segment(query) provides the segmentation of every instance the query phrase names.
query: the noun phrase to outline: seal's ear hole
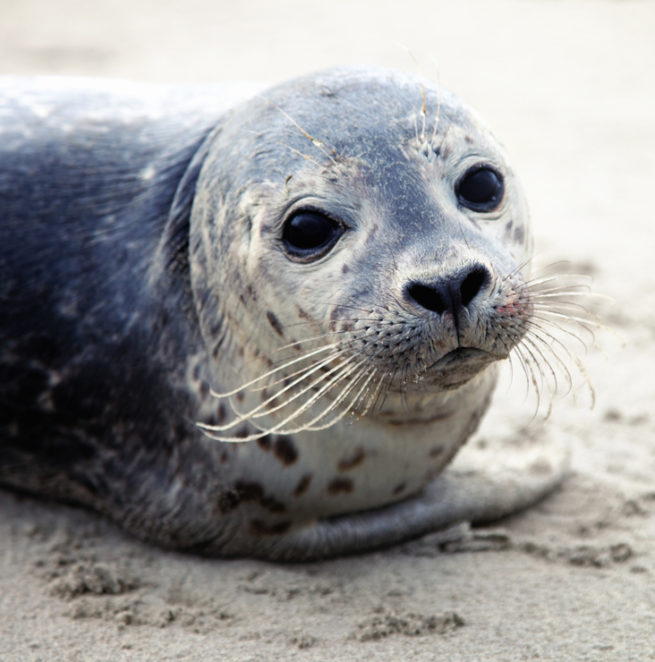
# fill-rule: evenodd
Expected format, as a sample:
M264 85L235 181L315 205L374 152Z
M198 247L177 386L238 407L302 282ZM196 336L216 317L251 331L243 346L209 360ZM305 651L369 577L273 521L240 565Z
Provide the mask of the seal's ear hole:
M482 166L475 166L467 171L456 184L455 191L460 204L474 211L487 212L495 210L500 204L503 198L504 190L503 176L491 166L484 165Z
M282 240L287 254L294 258L304 261L314 261L329 252L343 232L343 227L337 222L323 213L313 210L300 210L288 218L283 227Z

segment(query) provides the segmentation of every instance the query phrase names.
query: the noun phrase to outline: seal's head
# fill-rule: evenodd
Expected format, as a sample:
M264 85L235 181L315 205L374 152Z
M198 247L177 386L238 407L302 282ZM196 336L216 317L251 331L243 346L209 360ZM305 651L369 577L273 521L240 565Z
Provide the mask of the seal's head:
M496 361L507 357L527 328L530 305L523 274L531 243L525 200L501 147L471 110L446 91L400 72L338 69L282 85L233 111L215 132L198 181L190 228L191 282L203 336L216 355L219 347L230 342L245 359L231 384L221 372L224 390L254 380L250 386L263 388L249 419L268 413L276 422L269 432L321 428L349 412L362 414L383 408L397 418L413 400L462 389Z

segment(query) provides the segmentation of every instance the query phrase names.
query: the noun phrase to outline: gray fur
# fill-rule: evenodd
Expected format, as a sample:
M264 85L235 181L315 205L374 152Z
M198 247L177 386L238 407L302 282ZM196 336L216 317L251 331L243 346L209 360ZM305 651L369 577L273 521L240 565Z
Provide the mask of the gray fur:
M384 70L340 69L286 83L227 111L232 100L218 90L127 86L6 79L0 91L0 300L4 314L0 327L0 480L6 486L86 505L110 517L131 533L165 546L222 556L245 555L282 559L309 559L382 547L463 520L490 520L531 504L561 480L562 457L536 477L514 472L439 474L479 424L495 382L495 365L520 341L531 310L521 267L531 251L526 206L501 148L473 113L451 95L404 74ZM337 339L342 365L353 365L351 394L345 378L323 399L329 404L345 392L334 411L349 415L321 432L291 429L306 413L284 426L249 419L229 430L240 410L256 411L269 392L246 388L238 398L219 397L304 351L322 351L317 335ZM435 282L478 263L489 271L491 279L454 328L452 317L419 311L402 296L408 281ZM328 256L308 265L288 259L280 239L285 218L307 204L343 221L348 229ZM458 206L453 190L460 174L479 161L494 163L505 178L505 200L497 212L477 215ZM288 368L267 381L273 391L294 380ZM238 445L220 441L232 435L254 439ZM472 356L450 352L460 347L480 347Z

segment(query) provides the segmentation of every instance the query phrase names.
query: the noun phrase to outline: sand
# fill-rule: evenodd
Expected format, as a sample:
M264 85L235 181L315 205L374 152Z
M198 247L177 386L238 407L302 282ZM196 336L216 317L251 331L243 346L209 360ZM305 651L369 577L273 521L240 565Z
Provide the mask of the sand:
M539 253L546 262L568 259L572 269L593 275L595 290L613 296L614 305L592 302L607 328L583 359L597 396L593 411L583 384L573 397L557 399L546 429L572 446L572 473L561 489L537 507L494 526L448 540L429 538L374 554L306 565L278 565L248 560L209 560L164 551L136 542L91 513L0 492L0 661L101 660L655 660L655 282L651 199L655 177L655 4L646 1L464 0L460 2L271 2L207 0L79 3L72 0L6 0L0 4L0 73L81 74L167 82L239 80L276 81L324 66L345 63L375 63L400 67L435 77L473 104L508 148L530 199ZM531 422L533 401L524 399L515 379L511 390L502 390L480 434L543 434L540 421Z

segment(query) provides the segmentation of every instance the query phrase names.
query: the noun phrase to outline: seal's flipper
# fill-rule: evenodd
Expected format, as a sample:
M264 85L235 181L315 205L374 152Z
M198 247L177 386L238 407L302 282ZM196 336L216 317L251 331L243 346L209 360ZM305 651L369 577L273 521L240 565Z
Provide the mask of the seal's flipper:
M453 464L417 496L393 505L366 512L319 521L310 526L295 530L274 541L265 552L266 557L281 560L311 560L380 549L447 528L462 522L481 524L495 521L530 507L557 488L568 474L570 454L566 445L547 438L522 442L515 438L507 441L478 442L465 449Z

